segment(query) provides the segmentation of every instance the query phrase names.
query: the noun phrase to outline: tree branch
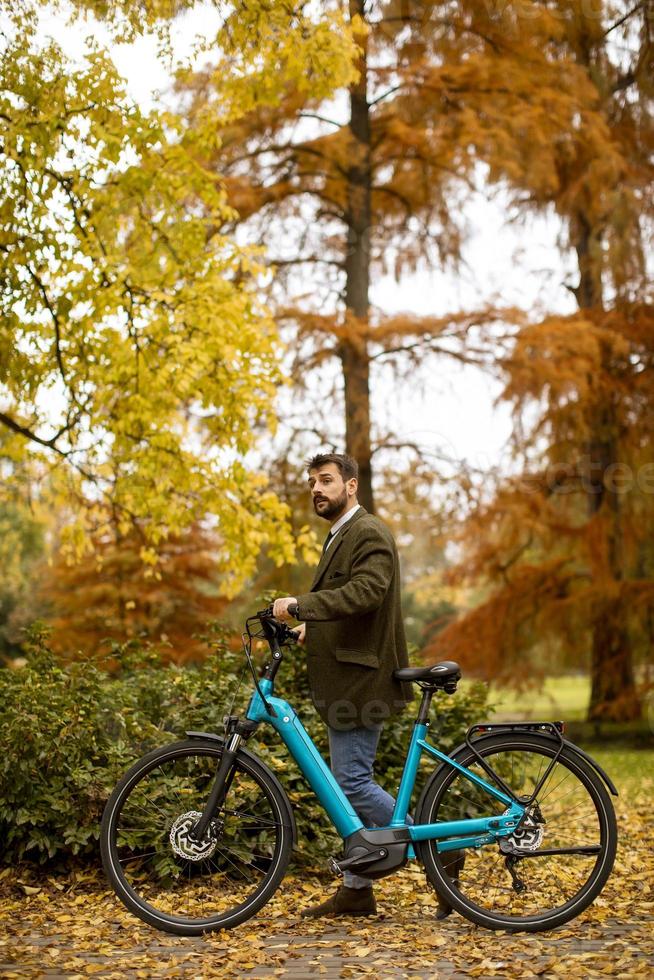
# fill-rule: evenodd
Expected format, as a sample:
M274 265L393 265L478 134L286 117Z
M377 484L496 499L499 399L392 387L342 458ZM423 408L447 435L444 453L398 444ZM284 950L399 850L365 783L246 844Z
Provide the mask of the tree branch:
M72 427L70 423L63 427L49 440L44 439L25 426L22 426L9 416L4 413L0 412L0 423L16 433L47 448L52 449L64 458L70 454L56 446L56 442L62 435Z
M43 301L51 317L53 323L55 334L55 355L57 363L64 385L70 390L74 401L81 408L77 400L74 390L69 386L66 375L61 348L61 334L59 317L50 300L44 284L39 276L32 268L29 263L25 263L25 267L33 281L36 285L42 295Z
M320 256L309 256L292 259L279 259L271 258L267 260L269 264L276 267L280 267L296 265L300 265L306 263L318 263L332 265L342 269L344 268L344 262L341 260L331 259Z
M331 125L336 127L340 129L344 127L345 124L337 122L321 115L317 113L307 112L300 112L299 115L300 118L312 118Z
M331 160L326 154L314 147L307 146L302 143L289 143L285 144L271 144L264 146L257 147L247 152L235 157L228 161L227 166L230 167L235 164L247 161L267 153L283 154L284 153L304 153L320 157L322 159Z
M603 37L607 37L611 32L619 27L635 13L643 7L643 3L639 2L634 7L615 22L604 32Z
M393 188L382 185L372 185L371 190L373 192L383 192L399 200L405 208L408 216L412 215L414 210L412 204L399 192Z
M373 361L381 358L404 353L409 354L420 350L433 353L439 353L450 356L466 364L477 365L484 363L489 356L490 352L481 348L476 348L466 345L466 353L458 352L440 346L441 341L451 339L460 339L454 335L441 334L438 339L422 339L414 342L383 349L377 353L369 355L369 360ZM372 343L381 343L373 335L370 339ZM476 354L476 357L468 356L470 354Z
M368 103L369 107L371 107L375 105L384 99L405 87L405 82L394 86L385 92L378 96Z

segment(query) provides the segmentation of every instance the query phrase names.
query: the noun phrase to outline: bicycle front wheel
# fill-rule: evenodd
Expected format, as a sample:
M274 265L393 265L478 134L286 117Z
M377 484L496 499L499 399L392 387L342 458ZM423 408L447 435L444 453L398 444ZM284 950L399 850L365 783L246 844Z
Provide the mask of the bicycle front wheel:
M500 842L459 851L456 878L451 877L452 851L438 851L436 840L425 841L417 847L429 881L451 906L475 923L489 928L533 932L554 928L574 918L592 903L611 873L617 846L617 825L611 799L599 775L579 754L564 746L517 832ZM530 798L555 757L558 746L556 741L525 733L495 735L479 741L476 747L483 760L500 776L518 798ZM453 768L445 765L436 772L424 790L418 808L418 823L430 823L501 815L507 808ZM455 760L488 782L492 782L472 750L464 748Z
M120 900L141 919L160 930L182 935L194 935L210 930L233 927L252 916L269 900L284 876L292 850L293 836L288 799L273 774L249 753L239 752L225 801L213 818L202 841L196 842L189 835L206 804L224 748L219 741L192 739L155 750L144 757L118 783L105 808L101 830L101 850L105 871Z

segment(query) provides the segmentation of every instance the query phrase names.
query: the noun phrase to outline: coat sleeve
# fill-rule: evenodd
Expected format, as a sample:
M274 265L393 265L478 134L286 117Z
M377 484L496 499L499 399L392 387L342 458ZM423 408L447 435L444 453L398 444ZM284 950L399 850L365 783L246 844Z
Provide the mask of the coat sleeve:
M306 621L333 621L374 611L382 605L392 579L394 568L394 555L391 543L373 527L360 534L353 547L350 579L344 586L334 589L327 589L298 596L299 618Z

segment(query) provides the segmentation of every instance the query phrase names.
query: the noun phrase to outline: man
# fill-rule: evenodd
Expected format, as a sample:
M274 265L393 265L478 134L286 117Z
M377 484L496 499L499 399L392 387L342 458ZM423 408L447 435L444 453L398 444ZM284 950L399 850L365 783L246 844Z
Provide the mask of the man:
M367 513L357 500L358 468L356 461L345 454L328 453L315 456L308 463L308 481L316 514L329 522L330 528L309 594L275 600L273 611L275 618L289 621L288 607L298 604L297 618L305 621L298 631L300 641L306 643L309 681L313 702L328 728L332 772L366 826L389 824L395 800L373 780L373 765L383 722L414 697L410 686L394 680L393 670L409 664L400 603L400 576L397 549L389 529L376 517ZM376 913L376 902L370 880L345 872L343 884L331 898L303 914L313 916L341 914L364 915Z

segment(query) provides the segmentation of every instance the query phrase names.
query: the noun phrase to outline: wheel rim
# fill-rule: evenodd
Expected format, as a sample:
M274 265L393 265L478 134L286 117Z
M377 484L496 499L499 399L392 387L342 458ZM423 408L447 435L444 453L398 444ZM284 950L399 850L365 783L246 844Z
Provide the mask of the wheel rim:
M129 900L164 922L184 925L226 923L246 907L261 898L275 875L283 850L283 819L272 793L248 763L239 761L224 805L214 817L202 841L196 842L189 835L207 799L222 751L188 750L152 762L132 779L116 801L110 823L110 859L115 872Z
M433 853L434 862L455 884L456 894L477 913L509 923L520 924L557 917L588 901L588 894L596 885L607 865L607 821L601 797L584 771L568 758L560 757L548 775L534 804L529 807L527 824L507 841L514 853L506 853L507 845L496 844L456 851ZM437 792L430 809L429 822L473 818L505 813L506 808L454 771ZM552 754L527 746L509 749L499 747L483 756L519 797L530 798L552 760ZM471 760L465 763L470 770L485 779L489 778L477 761ZM547 855L540 852L561 848L569 853Z

